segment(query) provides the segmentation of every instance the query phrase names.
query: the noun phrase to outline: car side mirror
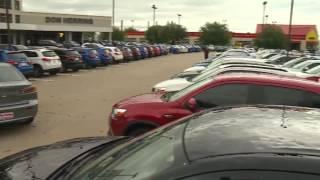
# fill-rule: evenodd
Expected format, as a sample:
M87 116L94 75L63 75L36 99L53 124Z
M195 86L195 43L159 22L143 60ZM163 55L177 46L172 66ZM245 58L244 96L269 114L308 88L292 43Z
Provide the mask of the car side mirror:
M192 111L196 111L196 110L198 106L197 102L195 98L192 98L188 100L186 104L187 108Z

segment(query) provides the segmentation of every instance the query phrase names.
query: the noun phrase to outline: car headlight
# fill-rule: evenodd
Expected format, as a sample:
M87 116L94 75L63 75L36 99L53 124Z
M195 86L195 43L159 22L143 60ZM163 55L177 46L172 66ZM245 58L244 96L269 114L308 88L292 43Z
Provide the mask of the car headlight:
M114 108L112 111L112 116L111 114L112 119L116 119L115 120L120 117L123 117L127 111L128 110L124 109Z

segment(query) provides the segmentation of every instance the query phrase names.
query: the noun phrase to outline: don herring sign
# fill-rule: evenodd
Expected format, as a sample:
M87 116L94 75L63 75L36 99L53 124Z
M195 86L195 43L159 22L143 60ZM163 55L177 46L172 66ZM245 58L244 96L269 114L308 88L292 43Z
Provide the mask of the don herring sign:
M93 24L94 22L94 20L89 18L70 18L54 17L45 17L45 21L46 23L50 23L67 24Z

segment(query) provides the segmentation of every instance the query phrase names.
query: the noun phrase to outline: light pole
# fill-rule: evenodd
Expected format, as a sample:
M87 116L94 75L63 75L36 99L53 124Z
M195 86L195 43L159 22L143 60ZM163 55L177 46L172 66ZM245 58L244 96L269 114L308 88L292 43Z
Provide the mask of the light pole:
M263 10L262 23L262 28L264 26L265 22L265 18L266 6L268 2L266 1L264 1L263 4Z
M178 18L178 23L180 26L181 19L182 14L181 16L181 14L177 14Z
M112 23L111 27L112 29L110 33L109 34L109 41L112 42L112 33L115 23L115 0L112 0Z
M155 24L156 22L156 15L155 12L156 14L156 9L159 9L155 6L157 5L152 5L153 13L153 26L157 24Z
M294 0L291 0L290 16L289 25L289 29L288 36L289 40L287 50L287 56L289 56L289 52L292 48L291 46L292 30L292 26L293 14L294 4Z
M265 18L265 24L268 24L268 21L269 15L266 15Z

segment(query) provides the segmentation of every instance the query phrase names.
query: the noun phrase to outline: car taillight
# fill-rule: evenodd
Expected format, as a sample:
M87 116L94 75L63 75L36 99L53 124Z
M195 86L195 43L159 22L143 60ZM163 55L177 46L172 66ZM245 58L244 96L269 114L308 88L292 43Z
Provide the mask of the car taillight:
M32 65L32 62L29 60L26 62L30 65Z
M49 62L51 60L48 58L42 58L42 62L43 61Z
M13 65L17 65L19 63L13 60L9 60L6 62Z
M37 92L37 91L36 87L32 86L28 86L30 87L27 87L23 89L20 91L22 95L23 94L29 94Z

